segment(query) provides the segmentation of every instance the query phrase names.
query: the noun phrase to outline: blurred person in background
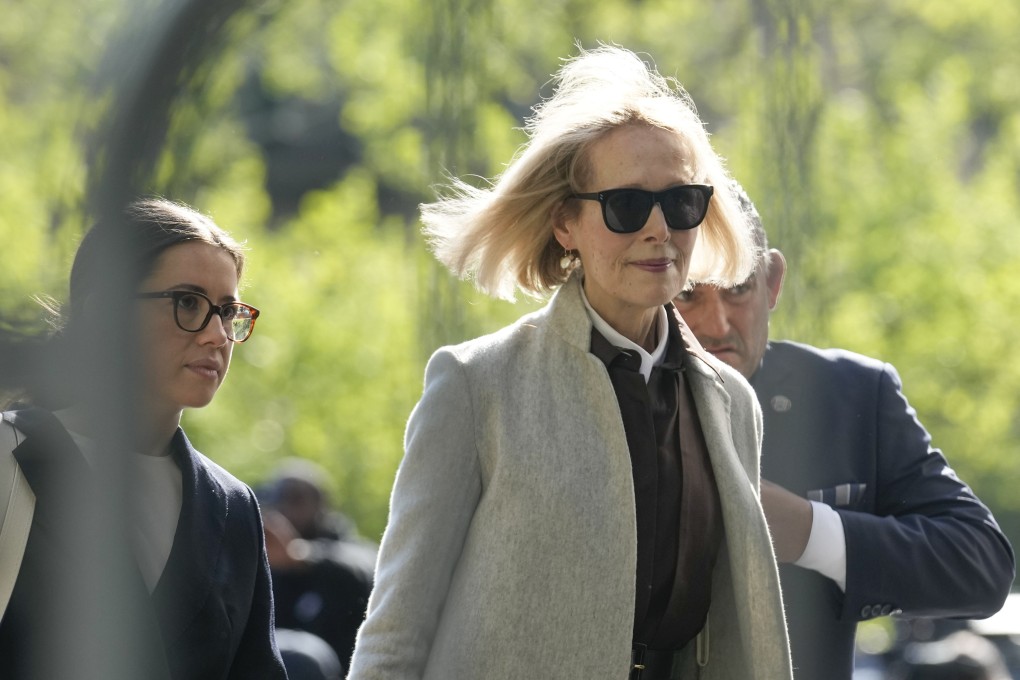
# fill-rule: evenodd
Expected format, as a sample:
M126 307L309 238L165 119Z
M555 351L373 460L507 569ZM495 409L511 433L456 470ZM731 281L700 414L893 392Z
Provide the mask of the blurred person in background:
M856 623L884 615L980 618L990 616L1002 606L1014 578L1014 553L989 510L954 473L909 404L894 366L841 349L819 349L792 341L768 341L769 317L779 299L787 264L781 252L770 248L757 210L739 185L734 187L752 224L762 257L749 278L731 287L698 282L679 295L675 304L703 347L747 376L765 413L762 453L762 500L779 558L795 674L798 680L850 680L853 670Z
M345 668L349 664L357 631L364 618L369 595L372 589L377 547L359 536L354 523L331 505L328 493L328 474L320 466L308 460L292 458L281 463L270 481L258 490L263 506L268 554L272 575L277 628L306 631L320 637L330 645ZM289 638L279 637L286 662Z
M745 279L754 260L749 230L726 173L686 93L630 51L609 46L581 52L558 71L555 92L528 122L529 139L496 182L479 190L459 181L450 196L422 207L423 221L438 260L494 296L511 298L516 288L537 296L554 293L545 307L499 332L434 352L426 369L424 393L410 416L367 617L359 633L349 680L470 679L782 680L791 674L775 558L757 495L761 413L747 382L698 346L671 304L691 273L731 283Z
M119 217L97 223L82 239L71 270L69 302L59 330L48 342L45 366L51 375L0 421L0 453L5 473L0 481L0 506L9 506L3 521L27 520L23 542L4 547L5 576L16 575L0 621L0 677L22 680L88 679L281 680L287 677L274 641L271 585L259 510L252 490L194 448L179 425L183 410L209 405L226 376L234 345L248 339L260 312L237 297L245 257L239 244L207 217L186 206L162 199L142 199L131 204ZM110 402L98 391L107 375L122 365L130 378ZM119 346L111 334L124 332L124 355L108 356L105 346ZM111 412L112 401L129 405L123 411ZM20 507L13 515L8 499Z

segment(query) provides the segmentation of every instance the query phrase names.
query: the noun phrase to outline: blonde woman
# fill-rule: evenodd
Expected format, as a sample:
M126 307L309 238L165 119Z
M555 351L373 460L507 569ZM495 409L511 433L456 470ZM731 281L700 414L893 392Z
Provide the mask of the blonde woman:
M726 172L686 94L627 50L603 46L568 61L557 76L557 92L528 120L529 140L491 188L476 189L457 182L451 195L421 209L425 228L440 261L494 296L511 297L517 288L534 295L553 294L546 307L489 336L436 351L426 369L424 394L411 415L378 563L376 584L353 656L349 679L683 679L780 680L791 673L776 564L757 494L761 412L745 380L702 350L670 303L692 275L720 281L743 281L755 260L754 248Z

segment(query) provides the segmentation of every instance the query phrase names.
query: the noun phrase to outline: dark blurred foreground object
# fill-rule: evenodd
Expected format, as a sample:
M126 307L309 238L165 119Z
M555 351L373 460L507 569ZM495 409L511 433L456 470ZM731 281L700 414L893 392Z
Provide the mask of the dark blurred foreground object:
M98 96L110 94L114 103L88 147L89 171L87 193L90 208L96 219L109 219L135 196L167 189L157 183L157 170L176 101L189 90L201 86L201 80L210 69L204 68L226 45L241 38L231 19L243 10L259 4L253 0L166 0L154 6L144 4L124 22L119 36L111 45L95 78Z

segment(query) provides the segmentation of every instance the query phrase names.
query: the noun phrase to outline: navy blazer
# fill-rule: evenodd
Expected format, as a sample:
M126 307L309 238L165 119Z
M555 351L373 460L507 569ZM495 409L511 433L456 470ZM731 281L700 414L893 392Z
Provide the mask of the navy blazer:
M254 495L248 487L194 449L180 428L172 439L172 453L182 473L182 508L167 564L150 598L121 531L95 531L95 526L117 526L118 520L93 503L98 488L91 469L66 431L49 412L33 409L4 414L26 437L13 452L36 496L35 512L24 559L7 613L0 627L0 677L43 677L54 670L53 659L63 656L61 672L73 667L78 678L119 677L170 678L177 680L287 679L275 642L271 586L260 514ZM102 559L102 572L83 577L90 558ZM64 620L76 624L63 629Z
M797 680L851 680L856 622L884 615L983 618L996 612L1003 604L1015 575L1013 550L988 509L954 473L904 396L898 374L891 365L843 350L822 350L791 342L772 342L752 380L765 417L761 476L803 496L828 503L840 514L846 535L847 575L845 595L828 577L791 565L781 565L781 579Z

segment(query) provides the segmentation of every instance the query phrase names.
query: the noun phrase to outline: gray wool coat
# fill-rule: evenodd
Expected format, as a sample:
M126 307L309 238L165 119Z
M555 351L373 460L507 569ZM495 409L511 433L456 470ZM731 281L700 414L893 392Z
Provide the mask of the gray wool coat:
M558 291L546 307L491 335L436 351L426 369L424 394L408 420L403 458L392 493L389 521L380 548L375 586L350 666L349 680L517 680L626 680L630 667L636 567L636 523L631 461L615 393L603 363L589 352L591 327L576 275ZM747 382L724 364L693 359L687 375L705 434L722 503L725 537L715 571L709 622L700 642L707 645L707 665L696 670L693 650L683 677L707 680L781 680L792 677L776 563L758 496L761 411Z

